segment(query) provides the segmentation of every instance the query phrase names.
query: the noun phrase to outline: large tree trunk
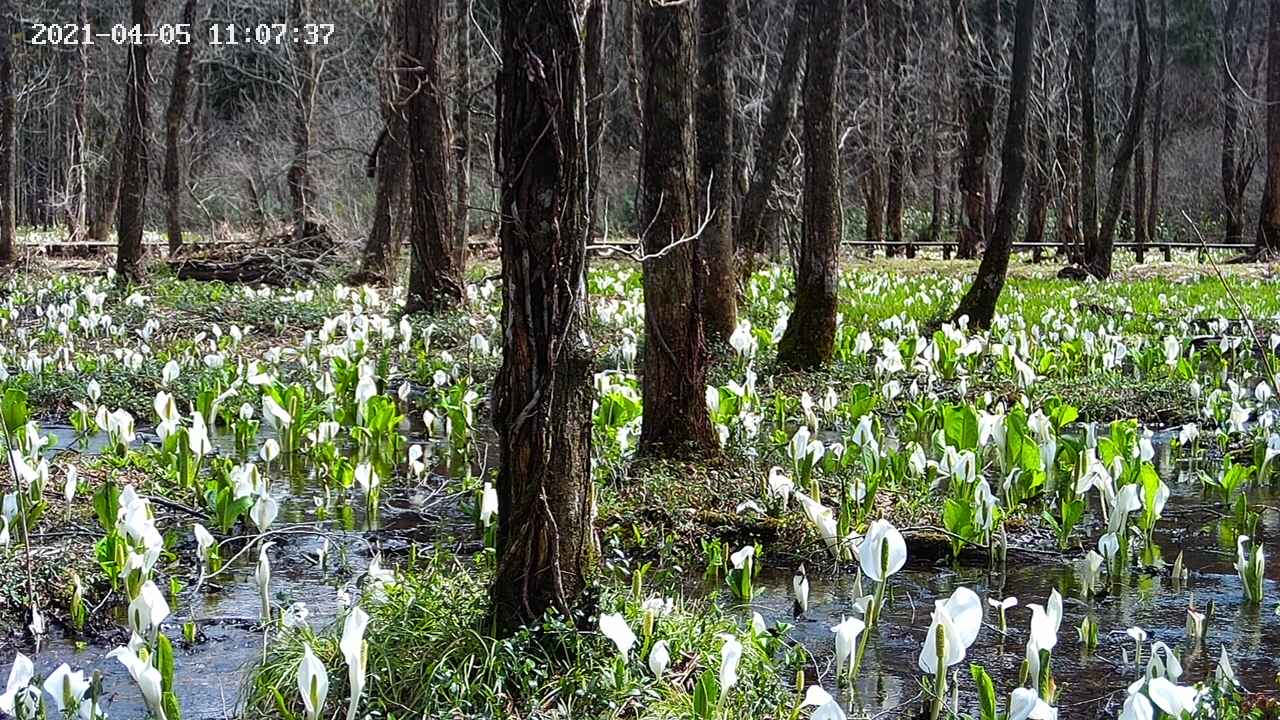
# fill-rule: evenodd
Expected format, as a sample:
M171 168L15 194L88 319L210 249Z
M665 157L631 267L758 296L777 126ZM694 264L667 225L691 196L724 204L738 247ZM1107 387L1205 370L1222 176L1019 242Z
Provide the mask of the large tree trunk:
M639 23L644 54L644 139L641 164L643 181L641 226L645 228L642 241L646 259L643 264L643 288L645 308L645 341L643 383L643 415L640 451L649 454L671 456L715 451L719 445L705 403L707 353L700 310L704 283L700 241L690 240L696 231L693 83L695 71L693 10L689 4L667 4L657 0L641 0Z
M495 383L495 421L500 439L498 565L492 591L496 627L502 635L536 621L551 608L567 615L575 605L600 557L595 531L594 486L591 473L592 351L586 332L585 254L590 230L586 103L579 3L565 0L530 3L502 0L502 65L498 85L502 183L501 238L503 279L503 365Z
M986 158L990 148L996 97L994 80L991 76L990 59L996 52L996 29L998 14L998 0L980 0L980 9L971 20L965 9L965 0L952 0L952 21L961 48L966 52L968 69L961 88L960 109L965 129L959 182L963 196L964 216L957 251L959 258L973 258L986 239L986 221L989 185Z
M1096 243L1086 258L1089 272L1099 279L1107 279L1111 273L1115 234L1123 203L1124 190L1129 171L1144 121L1145 100L1151 65L1148 37L1149 29L1146 0L1134 0L1138 39L1138 69L1125 128L1113 161L1108 197Z
M179 149L180 135L187 104L192 73L191 65L196 45L192 42L178 45L175 57L169 100L165 118L166 132L165 157L162 186L166 202L166 229L170 254L176 253L182 244L181 201L182 167ZM198 0L185 0L182 10L181 22L194 28Z
M1224 243L1239 243L1243 240L1245 221L1245 189L1248 175L1245 169L1248 165L1239 146L1241 111L1240 99L1234 78L1242 64L1240 55L1247 53L1247 46L1237 50L1237 29L1240 0L1226 0L1221 23L1220 73L1222 110L1222 127L1220 165L1223 206Z
M846 2L815 3L811 8L804 87L804 153L805 170L802 235L798 258L794 308L779 347L777 362L782 367L797 369L818 367L830 361L833 355L836 326L840 234L840 161L836 110L846 12Z
M800 72L804 59L807 33L806 26L808 14L807 0L797 0L794 4L781 66L777 82L769 101L762 129L760 146L757 151L748 191L744 197L736 232L739 250L742 254L742 270L749 271L754 265L754 256L765 251L766 238L764 220L769 200L781 171L783 156L796 110Z
M1257 234L1257 247L1259 251L1280 252L1280 0L1270 0L1267 41L1267 97L1266 146L1267 178Z
M300 240L307 234L307 224L310 218L314 193L310 169L310 157L313 133L312 124L317 88L315 48L309 44L295 43L293 47L293 94L294 106L293 129L293 156L287 175L287 183L289 188L292 229L295 240ZM312 0L292 0L290 16L295 24L299 26L311 22Z
M141 278L146 197L148 184L148 159L149 93L148 42L144 41L131 45L129 55L123 136L121 184L117 226L118 243L116 270L121 282L137 281ZM131 0L131 20L134 26L141 27L143 36L151 34L147 0Z
M403 0L399 25L403 33L401 65L407 100L404 105L410 177L412 262L406 312L437 311L460 303L464 296L463 279L465 247L457 244L454 230L453 205L451 192L452 160L442 62L444 26L443 0Z
M588 209L591 215L590 231L593 237L604 232L604 206L605 198L601 193L601 172L606 112L608 97L605 87L606 59L606 39L608 0L590 0L586 17L586 45L584 58L586 81L588 137Z
M996 305L1005 283L1027 164L1025 148L1032 55L1035 47L1036 17L1036 0L1018 0L1015 13L1014 47L1010 87L1009 108L1001 159L1002 165L1000 192L991 244L986 250L974 281L953 315L953 320L967 315L971 327L989 328L994 318Z
M1084 249L1083 262L1088 263L1093 255L1098 252L1098 163L1099 145L1096 110L1097 0L1078 0L1078 32L1074 48L1081 122L1080 175L1080 223Z
M737 40L732 0L699 0L698 41L699 84L697 100L697 158L699 207L710 216L698 242L702 247L704 282L702 309L705 330L708 338L727 341L737 325L737 296L733 234L734 162L734 113L736 94L733 70L734 44Z
M455 24L455 85L454 144L457 161L455 215L455 245L466 249L469 236L469 206L471 175L471 79L470 49L472 0L457 0Z
M1164 93L1168 62L1168 23L1167 0L1160 0L1161 41L1152 110L1150 119L1151 159L1147 224L1146 236L1149 242L1157 242L1160 211L1160 189L1163 143L1165 127Z

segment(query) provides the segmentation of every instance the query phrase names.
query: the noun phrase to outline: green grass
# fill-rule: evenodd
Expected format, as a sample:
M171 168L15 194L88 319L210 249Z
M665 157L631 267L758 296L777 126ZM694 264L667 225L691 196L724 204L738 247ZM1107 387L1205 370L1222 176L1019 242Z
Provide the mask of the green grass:
M808 659L803 650L790 650L768 633L759 639L717 604L677 601L671 614L657 621L652 638L670 643L671 665L660 681L648 670L640 601L618 582L609 580L590 591L597 610L579 611L569 620L549 616L539 625L504 639L491 638L485 628L489 573L481 567L435 557L408 567L378 601L366 594L362 603L371 616L366 638L368 650L368 680L361 712L387 718L449 717L454 718L692 718L692 685L705 670L718 674L723 633L735 634L744 646L738 685L724 697L724 717L777 717L787 714L798 699L792 687L795 673ZM347 672L338 645L340 627L286 632L273 642L265 662L253 670L245 688L247 718L283 718L302 709L294 676L306 642L326 665L330 683L328 712L348 702ZM639 639L626 665L620 663L617 649L595 629L599 612L621 612Z

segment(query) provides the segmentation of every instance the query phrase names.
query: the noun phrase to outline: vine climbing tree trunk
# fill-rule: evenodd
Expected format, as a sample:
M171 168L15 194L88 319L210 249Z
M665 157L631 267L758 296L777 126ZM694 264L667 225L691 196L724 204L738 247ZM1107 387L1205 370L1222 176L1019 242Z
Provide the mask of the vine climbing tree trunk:
M695 211L694 97L694 19L691 4L640 0L639 21L644 62L641 226L646 229L642 236L645 319L644 375L642 384L643 412L640 452L660 456L694 455L718 450L718 440L709 418L705 397L707 358L701 309L705 279Z
M117 226L117 255L116 270L120 282L133 282L141 279L145 212L148 183L148 143L150 75L148 65L149 46L146 37L151 31L147 0L131 0L131 23L142 30L143 41L130 45L125 106L125 123L123 128L122 167Z
M592 351L586 332L585 252L590 230L586 108L580 4L571 0L549 0L533 3L505 0L501 3L502 67L498 77L501 186L501 238L503 279L503 364L495 383L495 418L501 450L497 488L499 501L497 547L498 563L491 596L498 633L507 634L553 610L567 614L577 603L597 563L600 551L594 528L594 487L591 473Z
M697 144L698 197L704 213L711 214L698 242L702 245L704 284L702 310L707 338L727 341L737 325L737 294L733 232L734 176L734 111L736 95L733 67L736 16L732 0L701 0L698 4L699 20L698 62L700 79L697 100Z
M803 225L797 272L794 308L779 346L777 362L783 367L797 369L820 367L833 359L836 328L839 244L840 240L840 186L841 180L836 109L846 11L846 2L817 3L811 8L804 89L804 158Z
M1032 57L1036 42L1036 0L1018 0L1015 13L1014 48L1010 82L1009 105L1001 158L1001 184L991 245L986 250L973 283L952 316L953 321L967 315L971 327L989 329L994 318L996 304L1005 283L1026 171L1026 142L1029 92Z

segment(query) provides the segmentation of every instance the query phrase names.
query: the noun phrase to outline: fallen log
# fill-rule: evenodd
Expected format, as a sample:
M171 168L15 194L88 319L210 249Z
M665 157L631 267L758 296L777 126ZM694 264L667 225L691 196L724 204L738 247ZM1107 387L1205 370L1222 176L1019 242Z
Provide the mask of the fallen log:
M302 237L296 238L290 233L282 233L261 244L246 247L235 257L226 257L226 250L219 254L207 253L170 261L169 265L179 279L246 284L261 284L283 287L305 284L328 278L327 262L334 251L335 244L323 226L308 222Z

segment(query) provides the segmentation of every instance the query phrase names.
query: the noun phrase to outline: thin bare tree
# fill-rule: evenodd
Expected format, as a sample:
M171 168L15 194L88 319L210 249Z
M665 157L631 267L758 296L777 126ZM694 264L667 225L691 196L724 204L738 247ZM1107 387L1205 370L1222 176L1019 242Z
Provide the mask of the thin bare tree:
M994 229L990 245L986 250L973 283L953 314L953 320L967 316L970 326L985 329L990 327L994 317L996 305L1005 283L1027 167L1026 139L1032 57L1036 42L1036 0L1018 0L1015 12L1014 47L1010 81L1009 102L1001 159L1001 184Z

